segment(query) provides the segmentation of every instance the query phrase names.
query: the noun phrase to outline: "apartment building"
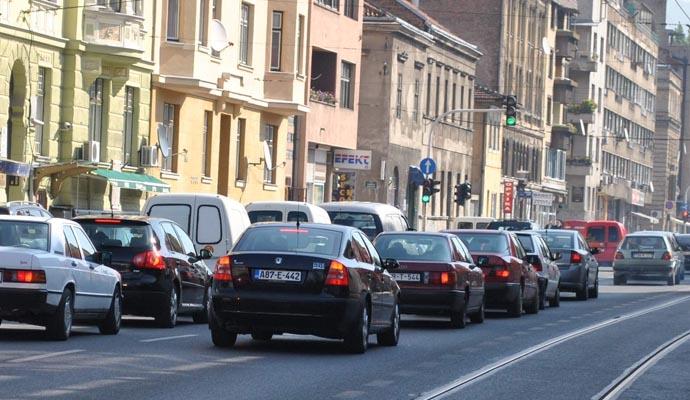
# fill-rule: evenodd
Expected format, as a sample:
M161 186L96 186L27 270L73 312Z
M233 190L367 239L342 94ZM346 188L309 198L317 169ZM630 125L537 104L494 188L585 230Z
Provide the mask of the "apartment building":
M6 189L0 192L2 200L36 200L59 214L70 216L74 213L107 210L119 211L138 210L147 192L167 190L165 185L137 170L139 146L148 135L150 73L152 69L152 31L156 3L137 1L70 0L23 1L1 0L0 5L0 42L3 48L0 65L0 119L2 126L1 183Z
M358 133L358 148L371 151L371 170L357 171L355 185L356 199L390 203L404 210L413 224L420 227L418 219L422 211L417 186L410 185L409 167L418 164L426 156L430 131L433 126L434 134L430 155L437 163L437 171L432 177L440 183L440 193L433 196L427 208L428 223L427 229L439 229L453 226L456 217L471 214L469 201L464 208L454 203L454 186L468 180L472 172L472 134L473 116L469 114L451 114L434 125L433 120L449 110L473 107L473 95L477 61L482 56L476 47L453 34L413 4L405 0L370 0L365 3L360 110Z
M337 191L338 180L335 176L349 176L353 172L334 167L334 155L340 151L357 149L357 141L361 66L360 66L362 39L363 2L359 0L314 0L309 2L306 61L297 72L299 77L307 80L309 113L294 118L294 135L289 137L289 145L293 147L294 165L289 198L317 204L326 201L339 200L340 196L333 196ZM305 36L305 25L302 19L300 35Z
M286 180L288 128L296 115L301 116L306 112L307 62L307 25L310 1L306 0L283 1L279 0L201 0L197 1L163 0L156 15L155 70L152 79L151 130L148 144L163 147L156 172L165 183L177 192L220 193L245 203L255 200L283 200L286 194Z

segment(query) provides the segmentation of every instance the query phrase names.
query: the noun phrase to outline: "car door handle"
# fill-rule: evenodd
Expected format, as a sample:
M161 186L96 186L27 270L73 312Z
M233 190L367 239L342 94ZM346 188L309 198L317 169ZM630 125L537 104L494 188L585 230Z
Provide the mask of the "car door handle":
M90 270L93 270L97 267L95 265L89 265Z
M71 264L72 267L77 267L77 263L74 261L72 261Z

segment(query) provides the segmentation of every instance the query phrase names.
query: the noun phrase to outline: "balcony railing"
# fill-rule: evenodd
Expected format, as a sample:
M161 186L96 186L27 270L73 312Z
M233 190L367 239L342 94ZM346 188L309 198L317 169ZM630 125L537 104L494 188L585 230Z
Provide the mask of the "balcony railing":
M144 18L140 16L121 12L116 12L104 6L96 5L92 5L84 10L84 39L87 43L128 49L142 51L144 50L144 39L145 33Z
M323 91L312 88L310 91L310 100L327 104L332 105L336 105L336 99L335 94L327 91Z

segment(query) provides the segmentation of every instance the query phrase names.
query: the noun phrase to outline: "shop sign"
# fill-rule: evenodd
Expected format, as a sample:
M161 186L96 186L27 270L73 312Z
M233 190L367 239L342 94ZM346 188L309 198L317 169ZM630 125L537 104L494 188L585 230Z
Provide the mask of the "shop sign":
M505 182L504 185L503 214L512 214L513 210L514 190L514 182Z
M549 193L537 192L532 192L532 204L535 205L541 206L545 206L549 207L552 206L555 198L553 194Z
M631 189L631 191L630 204L643 207L645 202L645 196L644 192L641 191L636 189Z
M334 150L333 166L336 168L351 170L371 170L371 162L372 152L367 150Z

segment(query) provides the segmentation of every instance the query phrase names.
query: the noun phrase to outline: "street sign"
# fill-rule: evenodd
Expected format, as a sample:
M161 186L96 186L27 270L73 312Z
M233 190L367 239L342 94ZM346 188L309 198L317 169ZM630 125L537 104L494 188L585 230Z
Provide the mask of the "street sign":
M672 201L666 201L665 204L665 208L669 210L672 210L674 207L674 202Z
M436 165L435 161L431 158L424 158L420 163L420 168L422 172L426 175L431 175L435 173L436 171Z
M411 165L408 170L408 174L409 178L408 179L410 183L416 186L421 186L424 182L424 176L420 169L417 166Z
M377 182L375 181L365 181L365 188L370 189L377 189Z
M509 181L504 183L504 193L503 210L504 214L512 214L513 208L514 184L514 183Z

